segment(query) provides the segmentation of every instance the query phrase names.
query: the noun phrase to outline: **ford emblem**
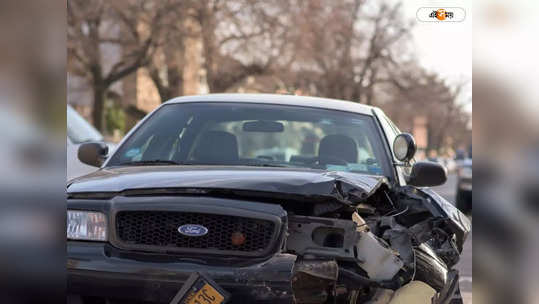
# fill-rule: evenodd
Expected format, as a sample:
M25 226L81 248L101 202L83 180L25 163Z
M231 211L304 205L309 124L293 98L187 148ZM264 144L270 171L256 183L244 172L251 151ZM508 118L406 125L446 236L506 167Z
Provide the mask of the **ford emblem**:
M208 229L205 227L201 225L193 224L186 224L184 225L183 225L178 228L178 232L183 235L191 237L202 236L206 235L208 233Z

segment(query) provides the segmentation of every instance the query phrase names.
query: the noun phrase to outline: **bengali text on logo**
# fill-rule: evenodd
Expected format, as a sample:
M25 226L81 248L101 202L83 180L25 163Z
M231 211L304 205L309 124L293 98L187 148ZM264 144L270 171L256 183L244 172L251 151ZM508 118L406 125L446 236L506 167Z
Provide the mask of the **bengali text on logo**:
M463 8L455 7L446 8L432 7L420 7L417 12L417 19L422 22L461 22L465 20L466 14L465 10Z

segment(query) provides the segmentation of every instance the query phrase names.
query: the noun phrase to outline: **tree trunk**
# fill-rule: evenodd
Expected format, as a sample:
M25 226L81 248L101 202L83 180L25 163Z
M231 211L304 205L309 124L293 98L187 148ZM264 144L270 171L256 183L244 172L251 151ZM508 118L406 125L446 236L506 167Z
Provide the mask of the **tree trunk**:
M154 68L150 70L150 77L156 87L162 103L163 103L175 97L182 96L183 94L183 79L176 67L167 67L168 73L168 85L165 85L158 75L158 71Z
M105 88L101 85L94 85L94 91L93 89L94 97L94 102L92 115L93 121L94 126L101 132L103 132L104 128L103 120L105 96Z
M164 102L175 97L182 96L183 94L183 86L184 84L182 72L183 72L183 69L180 69L178 65L176 64L175 64L166 68L168 69L169 87L167 99L161 101Z
M217 80L218 82L217 70L215 62L215 57L219 55L216 44L216 34L215 36L216 22L215 17L208 5L210 4L205 4L199 9L197 19L200 26L202 38L204 58L204 65L206 72L206 77L209 91L212 93L219 92L217 89Z

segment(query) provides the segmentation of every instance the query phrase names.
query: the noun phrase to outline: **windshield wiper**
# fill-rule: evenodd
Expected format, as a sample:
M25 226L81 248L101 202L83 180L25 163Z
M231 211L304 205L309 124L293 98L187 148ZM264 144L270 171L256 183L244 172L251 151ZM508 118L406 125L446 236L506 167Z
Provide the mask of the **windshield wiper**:
M261 163L256 163L254 164L241 164L239 165L247 166L264 167L273 167L286 168L295 167L291 165L279 164Z
M184 165L184 163L180 163L175 161L169 160L142 160L138 161L133 161L121 163L118 165L123 166L129 166L148 165Z
M281 167L288 168L294 166L282 164L259 163L231 164L208 164L201 162L179 162L171 160L155 160L148 160L132 161L121 163L120 162L119 166L132 166L155 165L190 165L213 166L222 166L233 165L246 166L267 167Z

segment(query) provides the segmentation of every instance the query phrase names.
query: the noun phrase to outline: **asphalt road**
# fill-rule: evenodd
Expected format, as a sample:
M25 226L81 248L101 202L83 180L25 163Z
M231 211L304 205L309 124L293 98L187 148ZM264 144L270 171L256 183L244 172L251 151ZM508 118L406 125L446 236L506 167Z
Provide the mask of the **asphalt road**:
M463 296L465 304L472 304L472 234L470 234L464 246L460 261L457 267L460 273L460 286ZM445 199L454 204L456 196L456 186L457 178L455 174L451 174L448 176L448 180L444 185L433 188L436 192L445 198Z

